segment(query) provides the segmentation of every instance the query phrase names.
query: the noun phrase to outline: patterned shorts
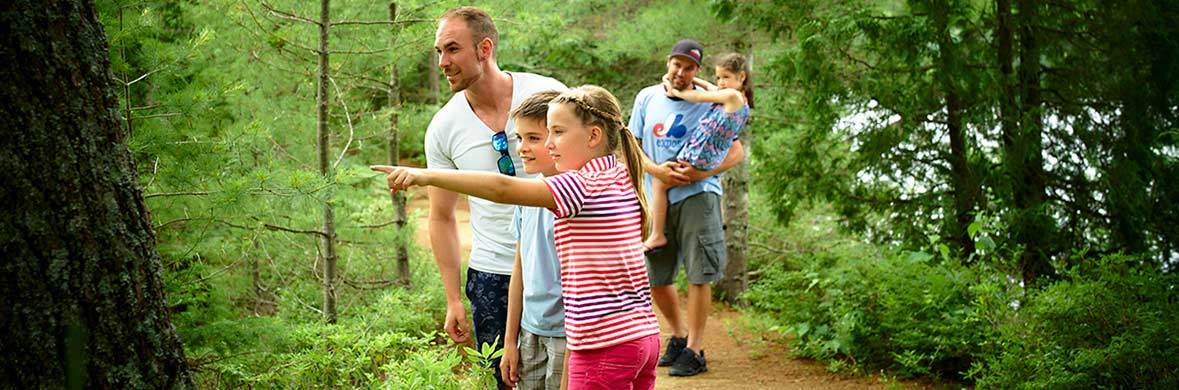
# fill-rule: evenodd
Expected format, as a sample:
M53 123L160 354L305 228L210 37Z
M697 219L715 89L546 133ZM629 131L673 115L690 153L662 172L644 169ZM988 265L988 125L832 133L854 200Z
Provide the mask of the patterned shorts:
M510 281L510 275L501 275L484 272L469 268L467 274L466 295L471 304L471 313L475 338L477 349L481 350L484 344L494 345L496 349L502 349L507 315L508 289ZM500 359L498 358L489 363L495 372L494 374L500 388L505 388L499 368Z

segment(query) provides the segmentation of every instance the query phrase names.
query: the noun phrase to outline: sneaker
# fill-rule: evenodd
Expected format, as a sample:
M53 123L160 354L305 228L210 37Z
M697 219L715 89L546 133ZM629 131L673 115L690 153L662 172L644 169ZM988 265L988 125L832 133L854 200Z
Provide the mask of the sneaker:
M692 376L707 371L707 366L703 350L698 354L694 351L685 347L681 354L675 361L669 371L670 376Z
M677 359L686 348L687 339L685 336L684 338L672 336L668 340L664 355L659 358L658 363L658 367L663 367L672 366Z

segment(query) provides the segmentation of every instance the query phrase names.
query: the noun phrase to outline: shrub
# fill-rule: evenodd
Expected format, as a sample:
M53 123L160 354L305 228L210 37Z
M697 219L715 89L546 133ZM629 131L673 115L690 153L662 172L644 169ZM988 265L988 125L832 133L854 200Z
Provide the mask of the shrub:
M779 329L790 338L789 344L796 355L831 361L839 361L861 369L883 368L896 371L901 377L938 376L960 377L966 372L981 349L986 346L987 323L982 320L973 303L980 293L972 289L979 279L978 274L966 267L936 262L932 255L919 252L899 253L882 257L841 258L832 252L819 252L796 260L798 271L771 266L745 296L755 308L773 313L783 325Z
M1021 310L1015 311L1002 322L997 343L1001 348L979 365L975 377L980 388L1028 389L1170 389L1179 388L1179 337L1175 331L1179 326L1179 300L1174 292L1179 278L1155 267L1121 256L1112 256L1092 262L1083 262L1082 266L1064 273L1064 279L1030 295Z

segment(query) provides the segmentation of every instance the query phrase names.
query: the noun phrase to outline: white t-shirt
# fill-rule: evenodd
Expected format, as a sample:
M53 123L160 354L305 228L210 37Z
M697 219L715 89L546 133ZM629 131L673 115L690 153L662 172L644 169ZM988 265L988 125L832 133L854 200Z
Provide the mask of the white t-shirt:
M501 129L491 129L478 118L471 108L464 92L460 90L433 116L425 136L425 148L428 169L454 169L498 172L496 161L501 154L492 148L491 137ZM516 241L512 231L514 206L495 203L481 198L469 197L470 215L473 240L468 267L479 271L510 276L514 263ZM566 86L555 79L528 73L509 72L513 79L513 87L511 108L515 108L526 98L537 92L548 90L566 90ZM509 153L516 167L517 175L525 175L522 163L516 152L515 122L510 117L505 128L509 146Z

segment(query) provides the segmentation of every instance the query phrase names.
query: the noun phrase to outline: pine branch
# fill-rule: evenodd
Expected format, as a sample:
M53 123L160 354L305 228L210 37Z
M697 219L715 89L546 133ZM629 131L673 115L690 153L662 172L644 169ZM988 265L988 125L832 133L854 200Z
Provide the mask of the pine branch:
M317 26L321 26L320 22L302 17L288 12L280 11L274 8L267 3L262 1L261 6L271 13L276 15L284 19L296 21L313 24Z
M347 152L354 138L354 128L349 111L346 103L342 97L342 94L334 78L329 76L329 80L336 92L336 97L345 111L349 133L349 137L347 143L342 149L339 156L332 165L333 169L337 168L340 163Z
M353 280L341 277L340 279L344 284L356 289L363 290L373 290L385 288L396 283L396 281L387 279L373 280Z
M366 229L373 229L380 228L394 224L399 222L400 221L392 220L394 221L390 221L382 223L376 224L366 225L362 225L358 226L358 227Z
M432 20L426 19L406 19L402 20L392 21L384 20L362 21L342 21L329 23L331 26L350 25L389 25L408 24L424 22L432 22Z
M358 54L362 55L369 54L374 54L390 52L394 50L394 48L382 48L380 49L374 49L365 51L347 50L329 50L329 54Z
M289 40L283 38L266 30L261 24L257 17L249 7L248 5L244 4L243 5L249 14L250 14L251 18L260 31L266 31L267 35L282 42L299 48L305 50L314 54L318 54L318 49L312 48L296 42ZM318 26L318 22L311 21L314 23Z
M216 218L206 217L200 218L182 218L166 222L155 227L156 231L162 229L170 225L200 220L219 223L226 226L246 230L252 230L251 227ZM311 234L323 237L327 237L326 233L316 230L299 229L291 228L270 223L263 223L262 226L270 230L302 234Z
M157 193L145 194L144 197L145 199L149 198L158 197L184 196L208 195L212 192L204 191L194 191L192 192L177 192L161 193ZM154 175L153 178L154 181Z

